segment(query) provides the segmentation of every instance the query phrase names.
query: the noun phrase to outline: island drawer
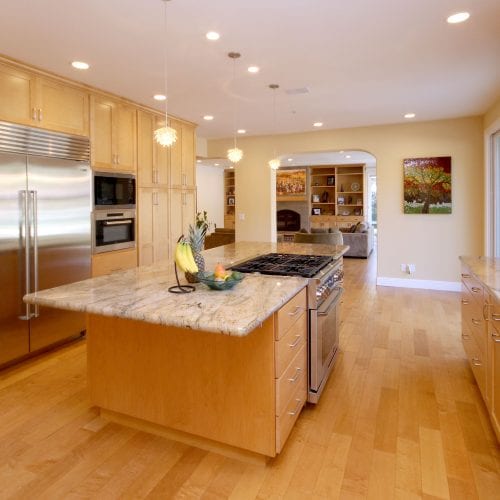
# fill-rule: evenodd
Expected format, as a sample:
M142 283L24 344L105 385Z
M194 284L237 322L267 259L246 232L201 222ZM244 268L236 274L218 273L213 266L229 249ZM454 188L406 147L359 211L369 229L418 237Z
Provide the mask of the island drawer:
M487 337L486 322L483 316L483 308L474 300L470 297L470 293L462 293L461 310L462 308L462 322L468 326L483 354L486 355L486 343Z
M306 344L307 328L307 315L304 312L295 322L283 337L279 340L275 342L275 377L280 378L285 370L302 346Z
M276 323L275 336L276 340L281 339L287 332L290 328L307 309L307 302L306 289L304 288L282 307L276 314Z
M92 256L92 277L96 277L136 267L137 265L137 253L135 248L131 250L122 250L100 253Z
M276 415L280 415L282 414L296 387L302 384L303 379L307 379L307 346L303 345L286 369L280 378L276 379Z
M304 377L299 385L286 405L283 412L278 416L276 418L276 450L278 454L281 451L290 433L292 428L300 413L306 401L307 395L307 377Z
M463 286L462 289L463 292L470 291L470 296L482 306L484 299L484 293L483 286L470 272L466 267L463 266L461 276L463 285L465 285L465 290Z
M467 328L462 325L462 340L465 351L478 386L486 401L486 379L485 364L486 358L481 351L476 342L474 337Z

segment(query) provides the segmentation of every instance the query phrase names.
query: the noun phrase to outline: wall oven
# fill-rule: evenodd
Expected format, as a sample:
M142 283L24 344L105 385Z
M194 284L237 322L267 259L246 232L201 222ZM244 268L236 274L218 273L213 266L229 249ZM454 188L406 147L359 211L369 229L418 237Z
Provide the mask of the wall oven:
M134 174L94 172L94 205L95 209L108 209L112 208L129 209L134 209L136 205L136 180Z
M112 210L95 210L93 214L93 253L98 253L131 248L135 248L135 224L136 214L135 210L120 210L114 209Z

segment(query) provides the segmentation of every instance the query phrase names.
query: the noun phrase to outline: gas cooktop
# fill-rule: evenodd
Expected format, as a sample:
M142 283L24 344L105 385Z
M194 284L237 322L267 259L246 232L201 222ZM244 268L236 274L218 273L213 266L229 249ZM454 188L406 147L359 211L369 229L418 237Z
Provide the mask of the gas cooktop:
M270 253L248 260L230 268L237 271L249 273L258 272L262 274L288 276L299 276L309 278L313 277L333 260L333 256L302 255L294 254Z

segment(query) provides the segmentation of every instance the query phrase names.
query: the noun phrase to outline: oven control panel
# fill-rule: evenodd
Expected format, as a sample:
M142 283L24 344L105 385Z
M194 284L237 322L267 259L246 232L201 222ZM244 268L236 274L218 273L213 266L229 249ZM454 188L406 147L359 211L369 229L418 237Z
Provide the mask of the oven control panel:
M316 299L318 305L322 303L338 286L342 284L343 280L344 273L341 267L334 271L331 275L318 286L316 290Z

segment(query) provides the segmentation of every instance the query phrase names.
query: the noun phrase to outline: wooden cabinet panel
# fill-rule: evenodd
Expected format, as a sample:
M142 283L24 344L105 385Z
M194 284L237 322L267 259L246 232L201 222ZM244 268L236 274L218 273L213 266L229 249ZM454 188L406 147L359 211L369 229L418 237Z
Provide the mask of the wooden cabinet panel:
M468 360L477 383L485 401L486 399L486 358L481 351L476 342L472 334L463 327L463 332L462 337L464 349L467 355Z
M180 188L183 186L182 179L182 139L183 141L182 132L182 126L180 122L174 119L169 119L169 126L176 130L177 134L177 140L170 148L170 186Z
M138 211L138 261L139 265L151 265L154 261L154 244L153 221L153 190L148 188L138 188L138 195L137 205Z
M34 105L36 81L34 76L26 72L20 71L7 65L0 64L0 119L21 124L31 124L36 117L35 104Z
M276 342L275 352L276 364L276 377L279 378L301 347L307 343L307 315L303 313L280 340Z
M137 265L137 253L135 248L130 250L125 250L108 252L92 255L92 277L100 276L136 267Z
M113 145L113 122L114 104L110 100L91 97L91 142L92 164L97 169L107 170L114 168Z
M306 289L304 289L296 295L279 310L276 316L276 340L280 339L286 334L289 329L307 309L307 300Z
M167 260L172 257L169 252L169 232L168 189L159 189L155 191L155 196L153 200L153 217L154 253L154 262Z
M490 338L491 360L491 369L488 374L491 379L491 405L490 409L491 413L491 418L498 440L500 440L500 336L492 334Z
M89 135L89 96L87 92L81 90L62 83L42 78L38 78L37 95L38 118L41 127L68 133L87 136Z
M118 104L117 109L116 120L113 121L114 131L114 140L116 159L115 169L128 172L136 172L137 168L136 163L136 143L137 139L136 132L136 108L125 104Z
M196 190L169 189L170 223L170 241L171 255L173 255L176 242L181 235L188 236L188 229L190 224L194 224L196 216Z
M182 123L174 119L170 119L170 126L176 130L177 134L177 141L170 148L170 186L175 188L192 189L196 187L195 174L195 154L194 131L194 127L188 124Z

